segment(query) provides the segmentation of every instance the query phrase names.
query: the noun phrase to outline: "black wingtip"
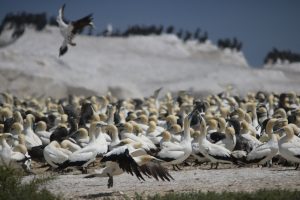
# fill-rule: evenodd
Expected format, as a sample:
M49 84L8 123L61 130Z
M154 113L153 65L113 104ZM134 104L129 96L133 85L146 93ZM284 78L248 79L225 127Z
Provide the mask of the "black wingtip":
M59 165L55 170L57 171L61 171L68 167L70 162L71 161L67 160L66 161Z

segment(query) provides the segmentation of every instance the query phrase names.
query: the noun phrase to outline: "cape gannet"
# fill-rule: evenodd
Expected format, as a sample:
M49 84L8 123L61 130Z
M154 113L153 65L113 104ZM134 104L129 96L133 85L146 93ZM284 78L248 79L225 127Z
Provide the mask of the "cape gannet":
M65 3L59 10L59 14L57 17L57 22L59 26L60 30L61 33L64 38L63 42L59 50L59 56L61 56L65 54L67 52L68 48L68 44L72 46L74 46L77 44L72 41L75 35L76 34L80 32L85 26L89 26L94 27L92 20L92 14L90 14L82 18L72 22L68 23L64 20L64 13Z

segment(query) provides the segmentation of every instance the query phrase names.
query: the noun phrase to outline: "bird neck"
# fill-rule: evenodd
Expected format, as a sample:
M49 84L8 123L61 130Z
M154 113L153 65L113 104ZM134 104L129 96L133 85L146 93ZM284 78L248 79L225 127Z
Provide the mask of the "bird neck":
M189 140L190 141L191 140L190 131L190 122L187 116L186 115L184 122L184 136L183 140Z
M2 147L10 148L10 147L7 142L5 138L1 138L0 140Z

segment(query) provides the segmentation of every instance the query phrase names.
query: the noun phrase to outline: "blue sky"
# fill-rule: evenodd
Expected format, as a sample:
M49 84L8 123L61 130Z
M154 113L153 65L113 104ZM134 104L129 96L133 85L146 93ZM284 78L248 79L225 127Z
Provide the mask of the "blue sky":
M36 0L0 0L0 20L4 17L7 12L16 12L20 11L35 12L46 12L50 15L56 15L60 6L66 2L66 7L65 14L68 19L76 19L89 13L94 13L94 21L98 31L103 30L109 22L115 27L123 30L129 25L138 24L174 25L177 30L180 28L192 31L199 27L203 30L208 31L210 39L215 43L219 38L232 37L236 37L243 42L243 51L251 66L261 66L264 57L268 51L275 47L281 50L290 50L300 53L300 1L294 0L265 0L261 1L257 0L246 1L236 0L228 0L224 1L216 0L136 0L67 0L63 1L57 0L46 1Z

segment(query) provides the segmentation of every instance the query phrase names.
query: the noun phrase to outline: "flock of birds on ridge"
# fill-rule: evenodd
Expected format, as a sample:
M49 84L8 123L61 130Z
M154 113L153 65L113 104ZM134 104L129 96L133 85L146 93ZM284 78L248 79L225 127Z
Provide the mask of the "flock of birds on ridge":
M186 92L180 91L176 97L168 93L161 99L157 98L161 89L157 89L151 97L139 99L118 100L109 93L105 96L80 97L71 95L67 98L61 99L45 98L47 99L29 98L21 99L6 93L1 94L0 103L0 166L23 168L27 173L32 173L31 165L32 161L44 163L49 166L49 170L62 171L70 167L75 167L86 173L92 163L101 162L100 169L96 169L84 178L101 177L108 177L108 187L113 187L113 176L127 172L141 180L145 177L153 177L157 180L170 181L174 179L168 172L168 166L173 166L173 170L180 170L179 165L192 160L198 163L209 162L217 168L219 163L228 163L240 166L257 165L265 165L270 166L275 162L296 164L296 170L300 162L300 139L298 135L300 131L300 98L295 93L267 94L262 92L250 93L243 98L238 96L231 96L229 91L216 95L210 95L202 99L196 99Z

